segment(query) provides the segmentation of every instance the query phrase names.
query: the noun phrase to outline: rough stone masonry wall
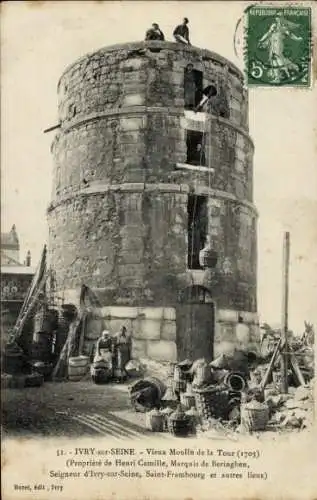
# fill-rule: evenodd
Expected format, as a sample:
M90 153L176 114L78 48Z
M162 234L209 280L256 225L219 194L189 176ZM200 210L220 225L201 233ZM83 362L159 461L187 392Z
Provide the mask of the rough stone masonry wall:
M186 243L184 236L187 220L187 193L168 191L168 185L163 186L165 191L146 190L143 184L134 184L89 196L85 195L70 198L56 207L50 216L50 239L54 247L53 258L51 262L56 272L56 281L61 289L78 289L82 283L94 288L105 288L109 291L103 298L105 304L125 303L132 305L141 305L145 303L168 304L175 301L176 276L186 268Z
M193 275L187 268L187 193L206 194L209 198L209 231L219 254L218 268L203 273L203 283L210 290L218 308L256 312L256 212L252 204L252 169L253 145L248 134L248 97L243 87L241 74L229 61L208 51L166 42L149 42L110 47L81 58L64 72L58 86L60 129L52 145L55 164L52 201L48 211L49 227L49 258L56 273L58 290L78 290L82 282L102 292L102 303L106 305L152 306L167 307L175 305L179 292L185 286L193 284ZM219 117L216 99L207 131L207 150L214 174L176 171L175 165L186 161L185 128L194 128L190 118L184 116L184 98L183 85L184 69L190 62L204 74L204 85L215 82L228 107L229 117Z

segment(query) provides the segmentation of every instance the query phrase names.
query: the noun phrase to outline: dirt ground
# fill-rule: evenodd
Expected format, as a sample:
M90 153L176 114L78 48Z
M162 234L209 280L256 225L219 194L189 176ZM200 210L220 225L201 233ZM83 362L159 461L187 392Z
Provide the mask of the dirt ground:
M9 389L2 390L2 420L3 436L55 436L76 437L99 434L115 436L122 435L128 437L134 437L146 434L144 414L134 412L130 406L128 394L128 384L95 385L89 379L78 382L47 382L39 388Z

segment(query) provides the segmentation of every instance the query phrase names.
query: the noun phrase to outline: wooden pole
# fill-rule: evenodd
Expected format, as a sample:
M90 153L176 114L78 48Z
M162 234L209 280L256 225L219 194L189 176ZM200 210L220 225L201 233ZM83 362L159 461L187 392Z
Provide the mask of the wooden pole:
M290 233L286 232L284 235L283 246L283 279L282 288L283 286L282 295L282 314L281 343L282 347L281 366L281 386L282 392L287 393L288 391L288 322L288 310L289 288L289 272L290 250Z

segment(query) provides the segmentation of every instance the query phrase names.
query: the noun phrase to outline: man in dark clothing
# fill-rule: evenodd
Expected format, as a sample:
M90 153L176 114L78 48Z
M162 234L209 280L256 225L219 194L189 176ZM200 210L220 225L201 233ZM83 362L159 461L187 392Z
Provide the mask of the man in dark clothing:
M197 90L195 81L195 77L192 64L188 64L186 68L184 79L184 93L185 105L185 109L192 109L195 107L196 97L196 90Z
M173 34L176 41L183 44L192 45L190 44L189 35L189 30L187 25L190 21L186 18L184 18L182 24L177 26L174 30Z
M164 41L165 39L163 32L160 29L158 24L157 23L153 23L151 28L148 30L147 30L145 39L146 41L155 40L159 40Z

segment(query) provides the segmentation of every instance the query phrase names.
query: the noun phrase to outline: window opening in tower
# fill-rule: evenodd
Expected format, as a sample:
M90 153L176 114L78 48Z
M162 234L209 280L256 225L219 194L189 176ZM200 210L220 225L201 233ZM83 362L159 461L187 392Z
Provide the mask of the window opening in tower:
M199 262L199 252L204 248L207 238L208 225L207 204L207 196L189 195L188 198L188 269L202 269Z
M186 135L187 157L186 163L190 165L205 166L206 164L205 146L204 142L203 132L196 131L190 130L186 130Z
M194 69L192 64L188 64L184 71L184 108L188 110L193 109L199 104L203 96L203 73L200 71Z

